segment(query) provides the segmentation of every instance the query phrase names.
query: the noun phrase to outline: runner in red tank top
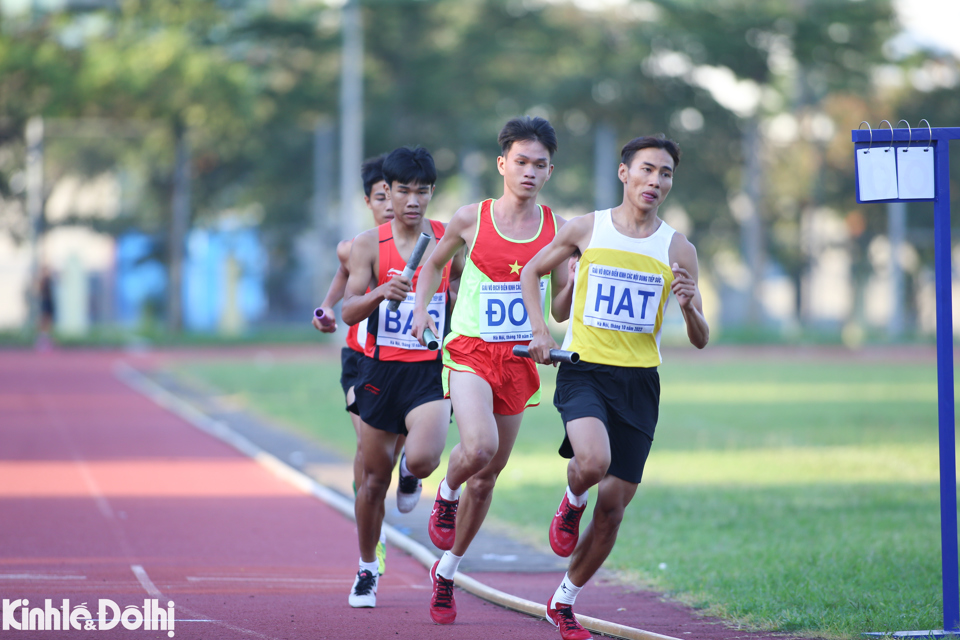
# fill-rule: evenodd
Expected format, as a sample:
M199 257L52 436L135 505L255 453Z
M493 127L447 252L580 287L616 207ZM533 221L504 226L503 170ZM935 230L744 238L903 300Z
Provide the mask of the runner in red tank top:
M360 430L361 421L355 405L355 386L359 378L361 360L364 356L364 347L358 340L358 334L366 336L366 321L349 326L346 338L346 346L341 349L341 363L342 371L340 381L345 397L347 411L355 430L357 445L353 463L354 495L361 483L363 470ZM389 222L394 216L389 191L382 172L384 154L364 161L361 167L365 203L372 213L377 226ZM340 241L337 247L337 255L340 265L320 306L328 318L335 319L334 307L343 297L348 275L347 262L354 239ZM379 563L379 571L382 575L385 570L386 546L386 533L382 531L376 552ZM314 314L312 321L314 328L325 333L334 333L337 329L336 321L326 325L320 323ZM395 454L400 455L405 438L399 437Z
M368 318L366 351L370 357L363 357L355 401L360 414L364 472L355 507L360 551L360 566L348 601L352 607L375 607L378 578L375 549L384 514L384 501L395 462L395 447L398 436L407 435L404 458L400 462L400 483L413 485L406 493L419 496L420 479L428 476L439 464L450 422L450 401L444 398L441 380L442 362L409 334L413 303L412 282L401 273L422 231L434 237L422 260L429 258L444 230L443 225L424 218L433 193L436 173L431 155L424 149L399 148L387 156L382 168L392 196L395 218L390 223L360 234L354 241L349 260L349 275L343 305L343 321L354 324ZM442 321L448 314L448 286L443 286L433 309ZM455 257L452 268L443 265L441 272L444 285L462 271L462 256ZM390 312L386 305L391 299L401 302L397 312Z
M521 268L554 237L563 220L535 202L539 192L552 173L551 159L556 150L556 135L550 124L542 118L518 118L507 123L499 135L502 152L497 167L504 178L504 196L458 209L436 251L424 265L419 284L413 328L418 337L427 325L435 325L425 306L441 282L441 270L446 261L466 246L469 255L461 279L458 300L444 348L444 372L460 435L460 443L453 448L428 527L433 544L446 551L431 572L433 584L430 612L435 622L449 624L455 621L456 609L453 594L453 578L462 557L480 527L488 511L496 479L509 460L525 408L539 402L539 377L534 362L511 355L514 344L526 344L532 335L520 294L519 280ZM567 267L545 278L541 291L546 304L552 288L554 315L562 321L569 310L571 287L567 287ZM467 483L460 501L460 486Z

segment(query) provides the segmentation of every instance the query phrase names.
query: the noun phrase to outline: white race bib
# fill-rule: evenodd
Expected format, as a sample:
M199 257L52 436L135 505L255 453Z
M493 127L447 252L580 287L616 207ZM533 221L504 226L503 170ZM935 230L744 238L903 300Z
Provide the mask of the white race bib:
M633 333L653 333L665 283L663 274L654 274L596 264L591 264L588 269L587 280L587 293L583 311L583 325L603 329Z
M509 283L480 283L479 338L487 342L498 342L532 340L532 331L528 315L522 300L521 286L519 282ZM540 278L540 291L541 309L544 305L547 289L547 279Z
M389 300L384 300L379 304L377 345L412 350L426 350L411 333L413 312L415 307L415 292L409 292L405 300L401 301L397 311L389 311L387 307ZM438 330L438 336L444 336L444 328L446 300L446 292L435 293L428 306L428 312L433 318Z

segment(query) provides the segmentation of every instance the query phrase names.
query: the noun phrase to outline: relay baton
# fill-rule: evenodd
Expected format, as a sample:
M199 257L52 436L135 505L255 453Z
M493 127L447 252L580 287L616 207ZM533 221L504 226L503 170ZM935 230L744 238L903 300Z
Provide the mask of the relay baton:
M319 307L314 310L314 315L318 320L321 325L325 327L329 327L335 324L335 319L325 313L325 311Z
M438 350L440 346L440 342L430 328L426 327L423 332L422 336L426 345L427 349L434 351Z
M403 277L411 279L414 275L422 257L432 237L425 233L421 233L412 251L409 259L402 273ZM387 306L388 310L395 311L399 308L400 300L390 300Z
M556 362L561 362L575 364L579 362L580 358L578 352L555 349L551 349L549 353L551 361ZM513 348L513 355L519 357L532 358L526 345L515 345Z

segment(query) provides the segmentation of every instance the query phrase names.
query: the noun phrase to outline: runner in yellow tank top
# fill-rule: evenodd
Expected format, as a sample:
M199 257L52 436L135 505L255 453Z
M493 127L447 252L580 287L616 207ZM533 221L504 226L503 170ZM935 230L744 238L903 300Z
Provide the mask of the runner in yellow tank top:
M503 153L496 162L504 181L504 194L499 200L464 206L456 212L443 238L420 272L412 331L419 338L430 321L425 307L438 285L440 267L463 246L469 251L451 324L453 331L444 342L444 372L460 435L460 443L452 449L445 478L441 481L428 529L432 542L445 552L430 574L434 585L429 610L434 621L447 625L455 621L456 609L453 594L453 579L462 558L488 512L496 479L508 462L526 406L539 403L539 377L533 362L512 356L512 345L527 343L530 335L518 289L519 270L563 225L563 220L536 203L537 195L553 170L551 159L557 149L554 128L543 118L517 118L505 124L498 139ZM566 265L551 277L547 274L536 303L542 319L542 305L549 306L550 290L554 295L553 306L565 320L570 301ZM461 499L460 488L466 486Z
M624 146L617 175L624 184L622 205L610 210L596 212L569 221L551 242L522 270L521 282L534 336L528 348L537 362L549 363L549 349L556 347L541 313L529 306L539 299L538 279L578 252L581 256L575 279L572 312L565 347L580 352L580 364L559 366L555 403L565 424L566 434L560 453L570 459L567 470L568 488L550 528L549 542L557 555L572 556L568 572L547 606L548 618L560 628L563 640L583 640L592 636L578 624L572 610L577 593L601 566L614 546L624 511L635 494L652 441L658 415L659 393L659 334L664 308L671 291L676 298L685 320L688 338L697 349L705 347L710 337L697 284L698 265L695 247L658 217L659 208L673 186L673 175L680 158L678 145L661 137L640 137ZM597 485L597 501L592 520L580 538L578 521L586 506L588 488Z

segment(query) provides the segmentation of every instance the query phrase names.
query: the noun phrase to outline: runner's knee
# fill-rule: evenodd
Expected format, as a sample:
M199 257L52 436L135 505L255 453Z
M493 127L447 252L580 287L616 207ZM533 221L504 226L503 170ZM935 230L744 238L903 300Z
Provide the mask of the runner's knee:
M421 455L413 454L408 450L406 453L406 462L407 468L412 474L418 478L426 478L440 465L440 455Z
M385 497L389 487L391 479L391 474L384 475L381 470L373 470L366 468L364 472L362 483L362 491L365 498L374 501L381 500Z
M580 480L590 486L597 484L605 477L610 464L610 458L609 454L589 452L576 453L576 466Z
M464 447L461 442L461 452L462 460L465 465L472 473L476 473L488 465L496 454L498 449L495 446L481 445L470 447Z
M494 489L498 473L482 473L473 476L467 481L467 485L472 496L479 500L484 500L490 496Z

